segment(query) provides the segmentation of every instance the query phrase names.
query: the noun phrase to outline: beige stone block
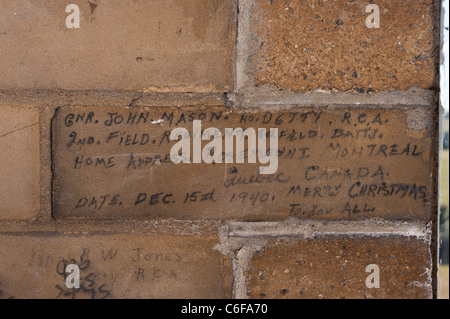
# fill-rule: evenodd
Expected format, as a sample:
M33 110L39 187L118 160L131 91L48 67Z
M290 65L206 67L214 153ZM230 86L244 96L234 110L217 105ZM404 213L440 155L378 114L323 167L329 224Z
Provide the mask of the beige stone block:
M229 298L231 294L231 268L229 260L213 249L217 239L210 236L188 236L112 234L69 235L44 233L23 234L10 234L2 233L0 239L0 298L73 298L77 299L128 298ZM70 264L78 265L80 272L80 288L66 288L66 278L71 272L66 273L66 267Z
M2 0L0 16L1 29L0 40L2 44L0 51L0 89L33 88L77 90L96 89L112 90L116 89L154 91L207 92L228 91L232 89L232 55L234 40L233 1L204 0L186 1L182 0L132 1L100 1L94 0L77 2L80 12L80 28L67 28L66 21L71 12L66 13L66 7L72 2L62 1L32 1L26 0L14 1Z
M0 105L0 219L27 219L35 217L40 207L40 148L39 115L36 109L25 107L17 107L6 105Z

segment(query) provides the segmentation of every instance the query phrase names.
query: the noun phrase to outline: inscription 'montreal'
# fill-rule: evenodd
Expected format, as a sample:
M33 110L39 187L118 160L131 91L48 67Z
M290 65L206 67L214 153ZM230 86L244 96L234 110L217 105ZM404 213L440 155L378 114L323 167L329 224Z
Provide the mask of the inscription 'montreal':
M278 111L244 111L219 107L197 108L158 107L153 108L61 107L53 120L54 204L54 217L63 218L117 219L122 218L230 219L281 219L289 217L331 219L361 219L373 217L392 219L427 218L430 214L430 204L433 200L431 169L431 138L426 134L412 134L408 128L406 111L371 108L347 108L323 110L319 108L294 108ZM271 136L276 142L265 143ZM260 144L256 149L256 139Z
M193 159L192 163L202 163L202 161L207 164L222 163L223 153L225 158L225 163L234 163L234 140L236 140L236 163L245 163L245 153L249 163L256 163L257 156L259 163L263 164L270 163L267 167L261 166L259 169L260 174L275 174L278 168L278 128L271 128L269 133L270 145L268 150L266 147L266 128L257 128L258 138L256 138L255 129L250 127L244 130L241 128L225 128L225 152L223 152L222 133L218 128L207 128L202 132L201 120L193 120L192 146L193 150ZM186 128L175 128L170 135L170 140L180 140L171 148L170 155L172 162L176 164L183 163L191 163L191 136L189 132ZM212 140L204 146L202 151L202 144L203 139L209 141L212 137ZM245 140L248 140L246 153L244 148ZM255 146L258 139L258 148Z

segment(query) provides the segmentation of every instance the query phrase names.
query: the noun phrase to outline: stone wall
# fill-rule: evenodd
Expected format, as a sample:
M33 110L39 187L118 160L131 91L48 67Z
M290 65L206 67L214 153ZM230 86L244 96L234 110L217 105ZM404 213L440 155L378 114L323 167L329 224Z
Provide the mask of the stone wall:
M440 1L385 0L365 1L329 0L253 0L21 1L0 0L0 267L0 298L434 298L436 293L439 114L438 81ZM219 154L220 162L208 163L192 149L190 163L174 164L169 153L175 142L169 138L174 128L184 128L195 137L194 120L201 120L201 132L216 127L224 134L218 140L225 150L226 128L278 129L277 168L274 174L261 174L263 154L257 152L258 163L250 163L249 143L244 150L244 163L225 160L227 153ZM79 266L80 288L66 287L68 264Z

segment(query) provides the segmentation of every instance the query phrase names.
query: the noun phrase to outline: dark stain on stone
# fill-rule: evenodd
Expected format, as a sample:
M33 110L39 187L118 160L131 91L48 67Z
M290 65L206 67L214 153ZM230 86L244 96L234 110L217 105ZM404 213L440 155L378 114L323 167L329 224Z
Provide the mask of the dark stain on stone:
M90 7L90 11L91 15L93 15L95 10L96 9L98 5L97 3L92 1L88 1Z

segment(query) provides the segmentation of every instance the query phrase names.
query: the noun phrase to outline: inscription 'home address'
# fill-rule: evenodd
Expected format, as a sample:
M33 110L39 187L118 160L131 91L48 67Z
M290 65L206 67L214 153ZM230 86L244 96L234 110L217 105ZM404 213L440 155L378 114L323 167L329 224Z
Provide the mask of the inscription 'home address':
M400 110L354 109L336 109L324 111L316 108L275 111L244 112L220 107L198 108L103 108L63 107L58 110L53 124L54 176L54 213L55 217L104 219L121 218L235 219L278 219L293 216L301 218L347 218L354 219L372 217L411 216L411 211L419 217L427 216L432 194L430 171L430 137L410 134L407 127L407 112ZM222 132L231 127L278 129L278 169L275 174L265 175L259 174L257 165L248 162L247 144L241 152L246 161L242 163L182 164L174 164L170 158L170 149L177 142L170 139L170 132L177 127L185 128L192 133L192 125L194 120L202 120L203 128L216 127ZM229 154L222 152L223 160Z

